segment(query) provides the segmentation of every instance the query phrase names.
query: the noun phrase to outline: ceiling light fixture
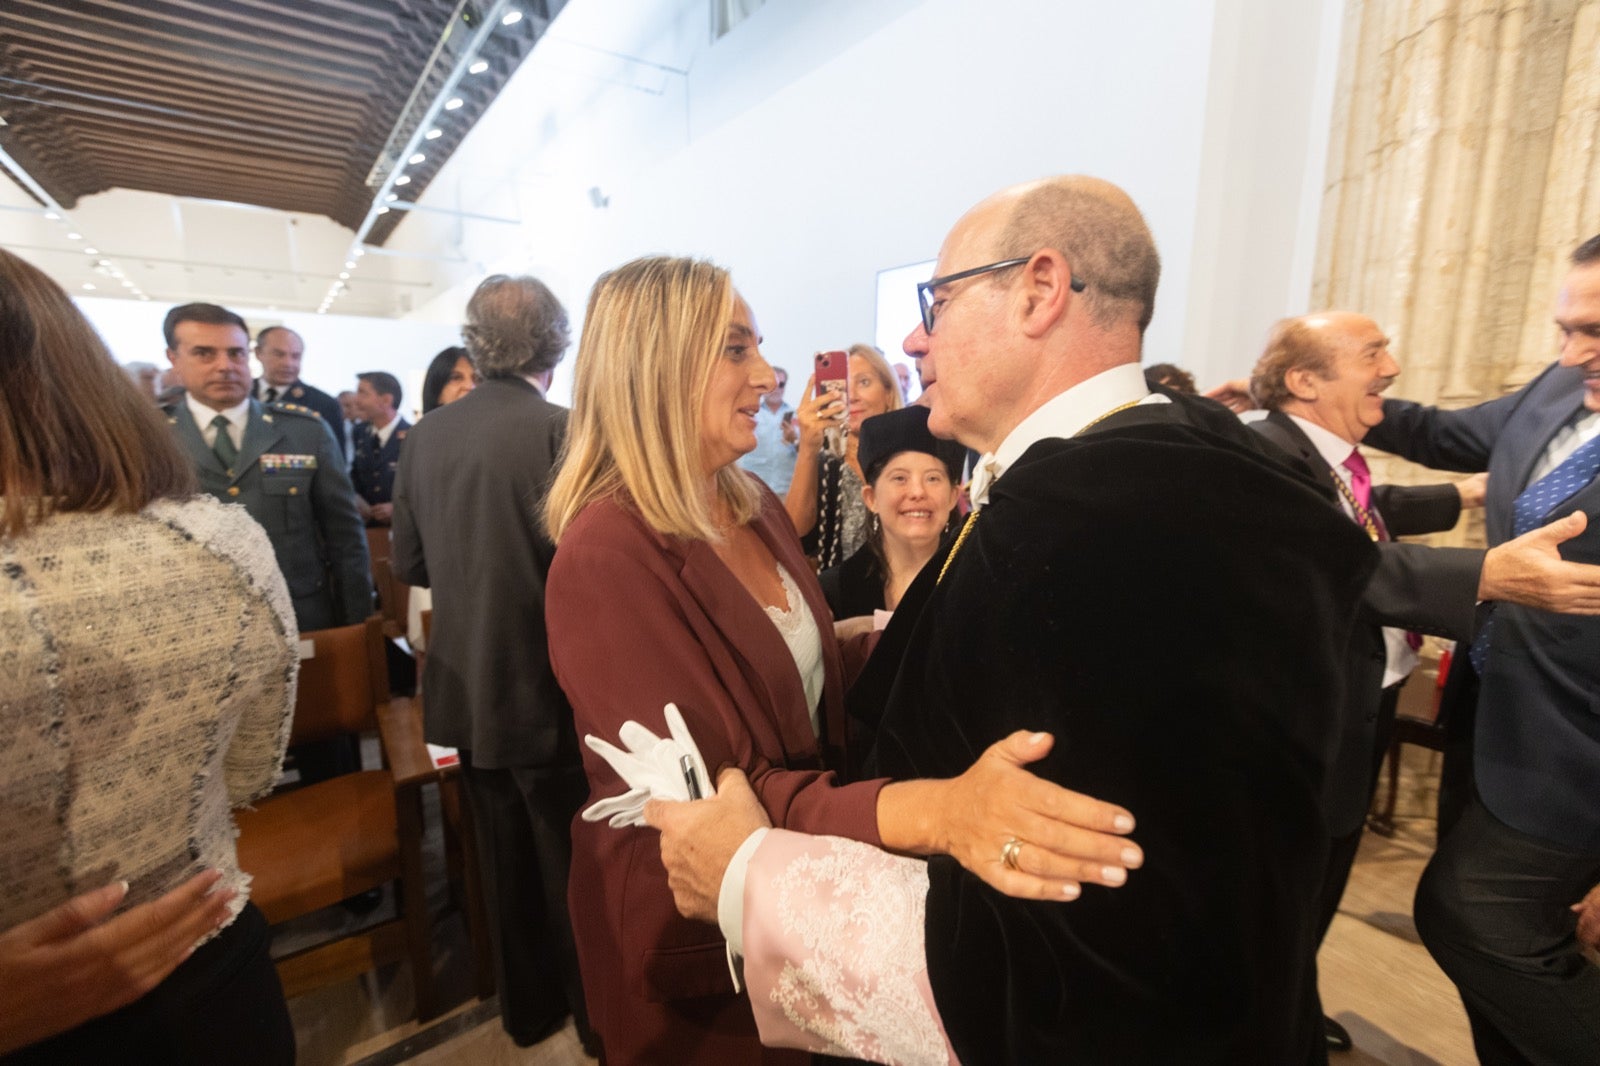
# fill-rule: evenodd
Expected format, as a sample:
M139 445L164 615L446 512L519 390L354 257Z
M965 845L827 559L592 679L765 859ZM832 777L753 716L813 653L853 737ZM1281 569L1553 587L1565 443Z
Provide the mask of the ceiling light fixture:
M442 134L442 129L436 127L429 130L425 136L425 139L432 140L439 138Z
M459 97L454 97L445 103L444 110L451 111L461 108L464 103L463 99Z
M67 235L67 239L72 240L82 240L83 238L81 234L76 232L69 232Z
M91 246L86 246L83 250L84 253L90 255L98 255L98 249Z
M517 10L512 10L502 17L502 25L509 26L513 25L521 21L523 14Z
M420 152L411 155L408 161L408 165L417 165L426 162L426 155Z
M356 262L353 260L348 261L344 264L346 270L353 270L356 266Z
M85 282L82 286L83 289L89 291L93 291L97 288L93 283Z
M46 211L44 216L47 220L54 221L61 221L61 215L53 211Z
M349 272L342 272L338 275L341 280L350 278Z
M484 60L480 60L473 63L468 69L468 73L474 75L483 73L488 70L489 66L488 62Z

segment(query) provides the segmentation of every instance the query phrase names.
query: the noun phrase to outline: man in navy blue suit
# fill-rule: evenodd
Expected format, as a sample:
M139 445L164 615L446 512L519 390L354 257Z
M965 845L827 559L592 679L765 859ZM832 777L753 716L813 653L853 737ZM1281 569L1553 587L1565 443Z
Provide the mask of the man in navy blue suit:
M359 498L358 507L368 525L389 526L391 521L393 484L401 449L411 425L397 412L403 396L400 383L393 375L382 371L370 371L358 375L357 403L365 422L355 436L351 478Z
M1488 552L1480 589L1483 613L1468 654L1458 656L1442 705L1451 734L1440 801L1440 845L1418 888L1415 917L1423 941L1461 991L1482 1063L1600 1063L1600 970L1581 955L1574 909L1600 880L1600 595L1600 565L1600 551L1600 258L1600 235L1579 246L1556 300L1555 320L1562 337L1561 357L1520 391L1473 407L1451 412L1388 399L1366 442L1438 469L1490 472L1485 511L1490 548L1532 533L1549 541L1545 556ZM1579 579L1547 593L1538 591L1559 570ZM1482 589L1522 588L1525 596L1495 598ZM1497 561L1515 569L1494 574Z

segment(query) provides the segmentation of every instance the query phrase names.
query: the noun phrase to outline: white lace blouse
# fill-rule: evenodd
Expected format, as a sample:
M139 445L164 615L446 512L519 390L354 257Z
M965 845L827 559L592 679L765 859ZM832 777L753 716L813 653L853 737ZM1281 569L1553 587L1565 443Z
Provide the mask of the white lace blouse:
M773 606L764 606L765 611L780 633L793 657L800 676L813 732L820 735L819 706L825 678L820 630L796 582L782 565L778 563L778 572L781 579L788 607L784 610Z

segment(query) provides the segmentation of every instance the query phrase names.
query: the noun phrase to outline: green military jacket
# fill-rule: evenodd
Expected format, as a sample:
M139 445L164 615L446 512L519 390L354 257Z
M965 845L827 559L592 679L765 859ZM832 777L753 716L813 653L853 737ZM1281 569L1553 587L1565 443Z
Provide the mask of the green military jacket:
M164 409L181 446L194 462L202 490L223 501L242 504L267 533L291 595L300 629L306 631L359 622L372 612L372 590L366 537L340 450L329 427L311 410L288 404L264 406L253 398L237 461L229 470L206 443L184 398Z

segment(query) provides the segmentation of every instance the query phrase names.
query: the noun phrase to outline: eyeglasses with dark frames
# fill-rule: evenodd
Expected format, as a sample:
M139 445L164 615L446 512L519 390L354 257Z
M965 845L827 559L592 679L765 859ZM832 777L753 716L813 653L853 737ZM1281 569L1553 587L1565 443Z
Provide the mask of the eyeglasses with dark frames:
M1031 261L1032 256L1009 259L917 283L917 291L924 330L929 334L933 333L936 317L936 305L942 301L935 300L933 293L938 287L988 273L1023 265ZM1086 282L1070 274L1070 289L1077 294L1086 290Z

